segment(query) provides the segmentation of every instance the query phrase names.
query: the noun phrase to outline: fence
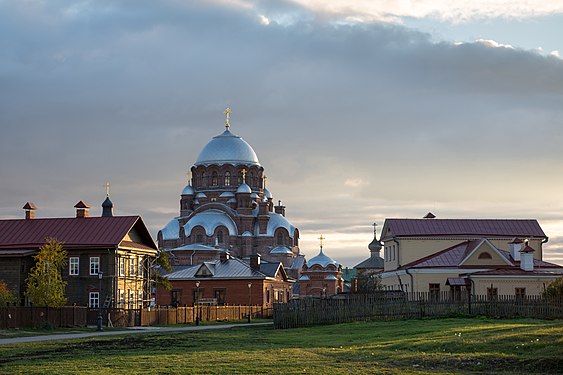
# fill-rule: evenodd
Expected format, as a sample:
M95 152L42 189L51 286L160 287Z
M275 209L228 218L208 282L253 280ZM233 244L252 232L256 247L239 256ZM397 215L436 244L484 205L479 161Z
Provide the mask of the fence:
M544 299L538 296L519 297L511 296L490 296L459 294L440 294L420 293L406 294L396 295L351 295L345 298L333 299L307 299L293 300L286 304L275 304L273 317L275 328L292 328L326 324L331 324L367 320L391 320L430 317L440 317L460 315L469 316L483 316L507 318L522 317L557 319L563 318L563 298Z
M248 318L249 312L252 319L261 318L272 318L273 310L262 306L196 306L194 307L155 307L139 309L102 309L103 326L107 326L109 322L115 327L123 327L159 325L189 324L195 323L198 318L201 322L210 321L234 321ZM96 325L99 310L85 307L68 307L54 308L32 307L0 307L0 329L9 329L29 327L39 328L48 327L70 327Z

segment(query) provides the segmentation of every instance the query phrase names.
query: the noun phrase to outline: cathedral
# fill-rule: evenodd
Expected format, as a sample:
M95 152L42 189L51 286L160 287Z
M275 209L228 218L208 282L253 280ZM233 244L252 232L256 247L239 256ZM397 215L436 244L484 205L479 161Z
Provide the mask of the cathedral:
M297 278L304 260L299 250L299 230L290 223L285 216L285 208L279 200L276 206L272 195L266 186L266 176L254 150L245 140L230 131L230 108L225 110L226 119L224 132L214 137L204 146L191 170L191 176L181 193L179 204L179 216L174 218L158 232L158 246L169 253L174 265L190 265L220 259L222 252L240 258L248 258L258 255L265 261L282 263L290 277Z

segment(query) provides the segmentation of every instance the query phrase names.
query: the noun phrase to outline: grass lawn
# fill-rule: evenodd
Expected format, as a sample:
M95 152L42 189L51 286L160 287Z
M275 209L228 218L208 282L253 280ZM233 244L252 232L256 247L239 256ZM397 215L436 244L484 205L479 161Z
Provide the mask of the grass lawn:
M321 374L378 373L389 374L418 373L489 373L493 372L550 374L563 372L563 322L525 319L511 320L453 318L445 319L357 323L286 330L274 330L271 326L241 327L225 330L157 334L125 335L88 339L7 345L0 346L0 373L169 373L216 374L230 373L271 374L306 373Z

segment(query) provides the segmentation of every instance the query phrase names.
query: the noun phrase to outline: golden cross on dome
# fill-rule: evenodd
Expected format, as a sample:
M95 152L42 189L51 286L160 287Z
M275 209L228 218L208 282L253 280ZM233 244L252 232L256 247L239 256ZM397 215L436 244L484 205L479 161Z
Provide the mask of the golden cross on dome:
M318 239L320 240L320 247L322 250L323 246L323 240L327 238L323 237L322 233L321 235Z
M246 169L242 169L241 174L242 172L243 182L246 182Z
M374 238L376 234L376 232L377 223L375 223L375 221L372 225L374 228Z
M265 174L263 177L263 184L264 188L266 187L267 177Z
M230 119L231 109L228 107L227 107L224 112L225 116L226 116L225 125L227 130L229 129L230 125Z
M191 179L191 171L187 171L189 172L186 172L186 176L188 181L192 180Z

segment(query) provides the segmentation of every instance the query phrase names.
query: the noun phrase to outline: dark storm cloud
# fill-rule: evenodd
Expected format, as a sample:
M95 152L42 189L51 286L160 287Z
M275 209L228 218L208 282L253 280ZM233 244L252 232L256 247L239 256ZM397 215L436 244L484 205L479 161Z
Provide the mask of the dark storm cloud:
M288 205L288 215L304 234L328 230L359 234L367 230L361 241L370 240L370 223L391 216L419 216L436 206L452 216L482 217L487 215L540 217L546 207L563 207L558 193L561 182L563 95L563 60L517 49L495 48L482 42L466 44L433 43L428 35L399 26L378 24L338 24L326 22L285 1L280 6L236 7L220 2L95 2L0 2L0 176L2 187L0 216L21 216L20 207L28 200L35 200L44 215L72 215L72 205L80 199L103 200L103 183L109 178L118 213L142 213L154 233L174 215L185 173L207 140L222 130L224 106L232 106L233 131L243 136L255 149L270 178L271 191ZM270 25L261 24L262 11L270 18ZM462 202L454 207L447 202Z

